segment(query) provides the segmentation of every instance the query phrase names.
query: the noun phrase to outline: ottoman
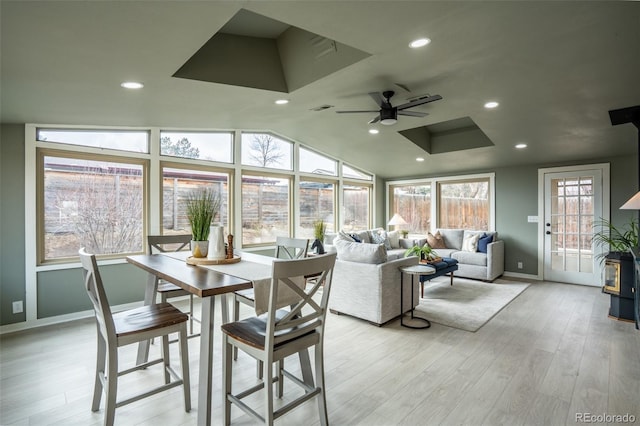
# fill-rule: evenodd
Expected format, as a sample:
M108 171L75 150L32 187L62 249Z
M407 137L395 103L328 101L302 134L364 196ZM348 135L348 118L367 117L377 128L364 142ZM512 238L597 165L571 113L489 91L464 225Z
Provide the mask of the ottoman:
M428 264L435 269L435 273L428 275L421 275L420 278L421 293L421 297L424 297L424 282L443 275L450 274L450 285L453 285L453 272L458 270L458 260L451 258L447 257L443 257L439 262Z

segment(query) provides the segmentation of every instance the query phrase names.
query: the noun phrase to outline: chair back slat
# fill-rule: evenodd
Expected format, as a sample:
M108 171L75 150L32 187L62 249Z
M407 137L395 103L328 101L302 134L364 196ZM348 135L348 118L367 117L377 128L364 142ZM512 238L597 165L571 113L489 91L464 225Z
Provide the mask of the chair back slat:
M85 289L93 305L96 318L98 324L98 328L107 341L112 341L115 337L115 327L111 311L101 277L99 272L95 255L87 253L84 248L80 248L79 255L83 270L83 277Z
M149 235L147 238L149 254L181 251L188 247L192 238L191 234L182 234L178 235Z
M281 259L298 259L305 258L307 254L309 243L308 239L281 237L277 237L276 242L276 258Z
M290 340L313 331L323 334L327 307L336 255L335 253L309 258L286 260L277 260L273 261L272 278L270 287L269 306L265 346L271 348L281 342ZM276 312L278 304L278 294L285 288L289 289L299 296L299 300L291 305L291 310L287 314L276 319ZM321 278L302 287L299 286L300 280L309 275ZM320 303L313 299L317 295L322 289L322 295Z

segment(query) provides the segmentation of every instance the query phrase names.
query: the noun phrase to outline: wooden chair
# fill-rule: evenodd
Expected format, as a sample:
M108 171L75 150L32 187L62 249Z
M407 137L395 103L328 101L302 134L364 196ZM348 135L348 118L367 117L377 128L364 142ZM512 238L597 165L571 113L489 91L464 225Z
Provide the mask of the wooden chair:
M273 264L272 277L269 292L268 313L258 316L254 316L222 325L223 339L223 388L225 393L223 410L225 426L230 424L231 403L235 405L254 418L272 426L274 420L304 402L317 396L321 425L328 425L328 419L325 392L323 353L323 343L326 313L336 255L335 253L321 256L291 260L275 260ZM238 393L232 394L233 348L238 348L268 366L264 371L264 379L257 385ZM304 390L303 394L274 411L274 397L273 382L281 389L283 376L290 379ZM302 361L310 348L315 346L315 384L310 362L302 362L302 379L285 370L283 361L285 357L298 353ZM264 389L264 417L259 414L242 400L260 389ZM299 295L299 300L287 309L280 309L279 296L287 288ZM306 277L310 275L316 275L320 278L309 284ZM312 298L319 292L323 294L319 303ZM277 363L278 369L275 378L272 367L273 363Z
M79 252L83 271L84 285L95 311L97 330L97 356L92 411L99 411L103 391L106 395L104 424L109 426L114 424L115 409L125 405L177 386L183 386L185 411L189 412L191 408L188 352L187 343L187 330L186 323L189 317L168 303L154 304L112 314L99 272L95 256L87 253L83 247ZM116 400L118 377L159 363L163 364L165 384L119 401ZM154 337L162 337L162 357L122 371L118 371L118 348L127 345L146 340ZM181 376L170 366L169 343L169 333L179 333L180 353L182 372Z
M149 254L158 253L177 252L182 250L189 245L192 238L190 234L184 234L182 235L150 235L147 237L149 250ZM157 291L161 298L161 302L166 303L171 298L189 296L189 338L199 336L199 333L194 333L194 322L200 322L194 315L193 302L194 304L193 294L190 293L171 283L160 280L158 284Z
M276 250L275 257L279 259L299 259L307 256L309 241L308 239L299 239L283 237L277 237L276 242ZM240 302L255 308L255 296L253 288L234 292L234 321L239 321ZM257 366L257 377L261 380L263 373L263 364L259 362ZM237 347L234 351L234 360L237 359Z

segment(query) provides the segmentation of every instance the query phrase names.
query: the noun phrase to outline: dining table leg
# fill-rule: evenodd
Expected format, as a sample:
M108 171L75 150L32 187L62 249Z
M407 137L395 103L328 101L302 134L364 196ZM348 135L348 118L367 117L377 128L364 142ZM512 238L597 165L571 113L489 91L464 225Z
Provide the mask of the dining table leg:
M158 283L158 278L155 274L148 273L147 284L145 288L144 305L150 305L155 303L156 299L156 295ZM137 358L137 365L143 364L148 361L150 341L146 340L139 343L138 347Z
M215 297L211 296L202 298L201 311L201 325L200 348L199 371L198 410L197 424L203 426L211 424L212 398L213 366L213 339L215 303Z

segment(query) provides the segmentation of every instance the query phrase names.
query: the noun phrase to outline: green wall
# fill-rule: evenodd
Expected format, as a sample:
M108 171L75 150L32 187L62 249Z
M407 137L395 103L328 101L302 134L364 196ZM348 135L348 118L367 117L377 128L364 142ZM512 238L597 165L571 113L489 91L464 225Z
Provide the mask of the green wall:
M12 301L25 301L25 240L24 236L25 226L25 201L24 197L25 181L24 164L25 160L24 135L24 125L1 125L0 130L0 294L0 325L26 321L26 313L12 314Z

